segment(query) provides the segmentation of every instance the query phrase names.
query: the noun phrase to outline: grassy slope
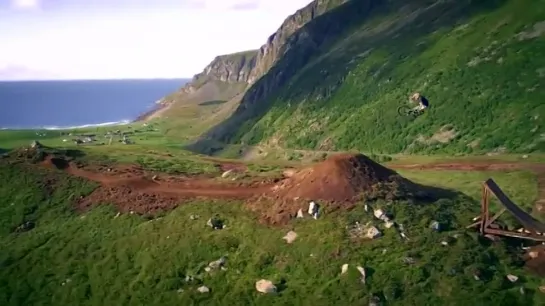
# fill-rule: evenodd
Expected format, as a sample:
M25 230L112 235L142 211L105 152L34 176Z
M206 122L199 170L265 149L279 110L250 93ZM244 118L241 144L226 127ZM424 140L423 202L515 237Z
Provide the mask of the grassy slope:
M94 185L80 180L35 170L29 171L15 165L0 164L0 297L1 305L62 305L129 304L163 305L167 304L246 305L258 303L262 305L331 305L332 300L344 305L364 304L372 294L384 294L390 305L442 304L455 305L465 304L526 305L544 303L544 296L535 289L539 282L516 266L502 244L492 245L478 241L475 234L462 236L450 247L442 247L439 242L455 232L431 233L427 227L432 219L449 222L453 228L463 227L479 208L478 203L466 200L442 200L425 208L397 203L388 208L407 229L412 241L402 244L392 231L386 231L386 237L363 245L351 243L346 237L344 226L347 221L372 219L360 208L346 214L332 213L317 221L309 220L294 223L294 229L300 236L293 245L286 245L281 239L286 230L272 229L256 224L239 203L197 202L185 205L157 220L149 221L132 214L114 218L115 213L108 205L80 215L71 211L71 199L91 191ZM286 286L279 296L261 296L255 292L254 283L261 278L286 281ZM206 263L228 254L227 269L212 276L203 274L193 284L184 281L186 275L198 275ZM367 286L360 285L357 272L353 265L348 275L339 277L340 267L344 263L364 265L369 273ZM206 219L216 213L227 219L227 229L213 232L205 226ZM444 184L452 188L476 184L473 177L459 173ZM500 183L516 179L526 185L532 181L525 173L499 174L493 175ZM29 220L36 222L36 228L26 233L11 233L12 227ZM526 191L510 185L508 191L515 201L527 201ZM483 269L489 277L482 281L475 281L472 276L472 269ZM518 285L509 284L504 277L507 272L523 277ZM404 256L419 257L420 262L407 268L401 261ZM53 192L42 185L44 177L55 178L56 188ZM195 291L200 282L211 288L212 293L203 295ZM189 214L200 214L201 220L189 220ZM529 288L524 296L519 293L519 286ZM405 172L410 177L418 177L415 172Z
M485 152L504 147L511 151L524 152L545 150L544 128L541 122L545 115L545 88L542 84L545 64L545 40L543 35L519 41L516 35L521 32L533 32L533 26L545 18L545 0L510 0L506 1L488 1L489 7L482 9L468 9L466 3L448 2L417 11L419 15L414 21L408 10L378 14L352 29L332 46L324 47L320 56L316 57L271 100L262 105L272 104L271 109L261 118L247 122L240 129L238 138L250 144L274 140L286 147L315 149L322 148L342 150L355 149L385 153L406 152L445 153L462 152L466 153ZM429 113L413 121L400 117L396 112L397 107L407 103L409 94L418 90L430 99L431 107ZM447 140L449 132L437 134L443 126L448 126L456 132L456 137L449 142L426 142L434 133L439 140Z

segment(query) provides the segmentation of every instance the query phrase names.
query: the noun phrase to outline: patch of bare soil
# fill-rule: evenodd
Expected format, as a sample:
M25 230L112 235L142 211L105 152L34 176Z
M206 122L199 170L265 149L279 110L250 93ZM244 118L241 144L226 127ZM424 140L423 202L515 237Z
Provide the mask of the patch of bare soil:
M327 203L329 208L352 208L356 202L366 199L374 199L381 198L389 200L405 198L430 196L429 191L417 185L402 177L394 171L383 166L360 154L355 155L349 154L339 154L331 157L325 161L293 173L291 176L275 185L257 199L252 199L248 204L249 208L259 214L262 222L270 224L280 224L286 222L296 215L298 209L305 209L311 199L322 203Z
M186 176L176 176L150 173L135 165L103 165L91 164L83 167L71 160L59 155L50 155L46 153L40 153L24 150L15 155L23 160L31 160L43 167L60 170L71 175L99 183L101 186L88 196L77 200L77 209L84 210L102 203L108 203L115 204L120 211L131 211L142 214L152 214L157 212L171 209L188 200L196 198L227 199L235 199L244 200L255 196L264 192L272 186L273 182L265 179L258 181L251 181L227 183L220 183L211 179L204 179Z

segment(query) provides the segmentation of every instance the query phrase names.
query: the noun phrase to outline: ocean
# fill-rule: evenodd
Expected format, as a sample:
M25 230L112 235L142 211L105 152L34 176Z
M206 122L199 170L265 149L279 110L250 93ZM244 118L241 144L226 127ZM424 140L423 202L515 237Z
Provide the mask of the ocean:
M136 119L140 115L154 108L156 101L182 87L189 79L151 79L149 80L84 80L62 81L18 81L0 82L0 129L56 129L108 125L126 123Z

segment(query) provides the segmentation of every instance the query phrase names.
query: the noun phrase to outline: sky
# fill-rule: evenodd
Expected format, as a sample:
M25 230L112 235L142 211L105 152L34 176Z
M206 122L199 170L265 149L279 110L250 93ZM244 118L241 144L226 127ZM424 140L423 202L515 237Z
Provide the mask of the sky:
M0 80L83 79L152 78L190 78L199 72L218 55L259 48L289 15L308 4L312 0L0 0Z

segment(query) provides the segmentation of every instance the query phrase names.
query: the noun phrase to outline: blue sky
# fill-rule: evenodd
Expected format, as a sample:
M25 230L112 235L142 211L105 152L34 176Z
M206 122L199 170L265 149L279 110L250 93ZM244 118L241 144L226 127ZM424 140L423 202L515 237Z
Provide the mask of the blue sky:
M287 16L311 2L311 0L91 0L0 0L0 79L99 79L122 78L167 78L190 77L199 72L217 55L257 48L278 28Z

